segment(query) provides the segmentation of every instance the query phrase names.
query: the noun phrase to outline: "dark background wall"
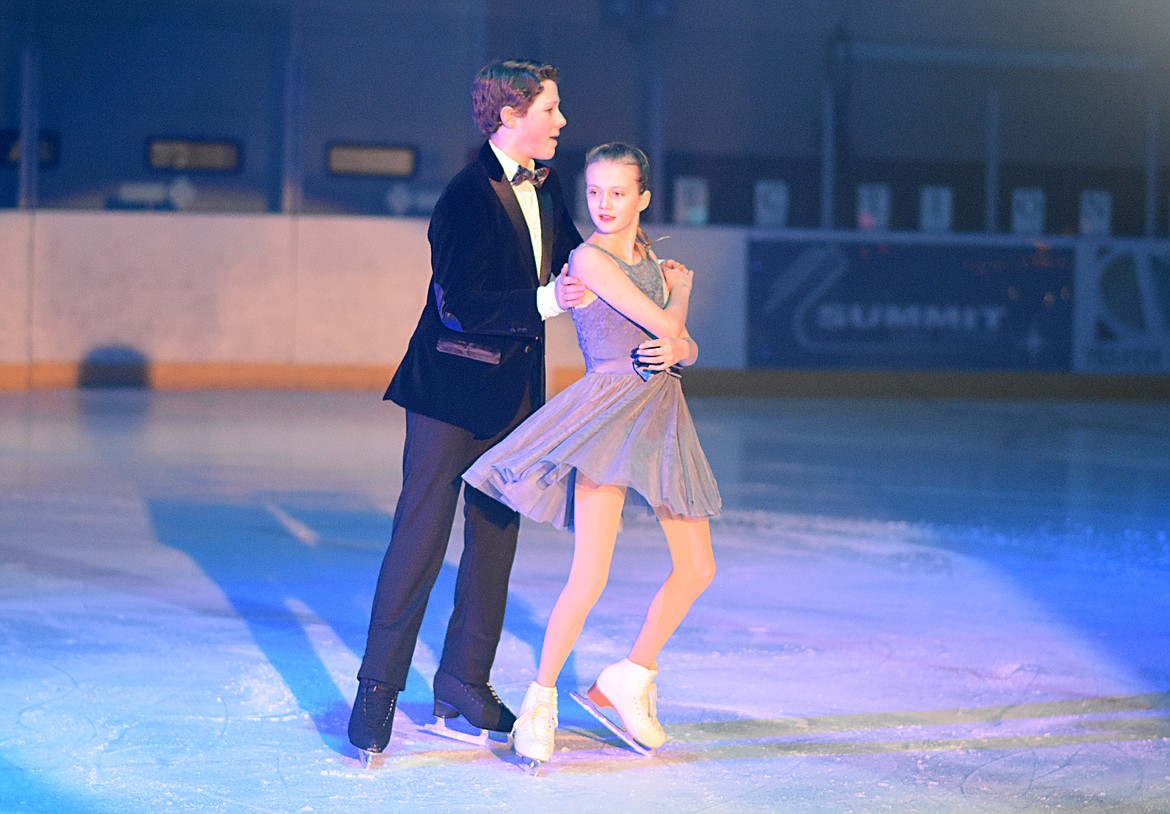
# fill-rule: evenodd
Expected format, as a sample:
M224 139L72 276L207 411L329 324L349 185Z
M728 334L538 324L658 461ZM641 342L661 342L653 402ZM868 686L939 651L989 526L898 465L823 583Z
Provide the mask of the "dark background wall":
M791 225L818 226L824 91L828 83L837 93L835 223L850 226L856 183L887 182L892 190L891 227L915 229L918 185L941 182L955 188L956 230L983 231L989 97L998 98L1001 229L1014 186L1041 186L1049 196L1046 232L1075 232L1079 190L1094 187L1113 192L1115 232L1142 234L1151 114L1156 114L1157 234L1166 235L1167 164L1170 160L1170 0L725 0L717 4L695 0L455 0L425 4L406 0L0 0L0 131L19 132L25 55L36 56L39 126L54 139L55 157L39 174L35 202L46 208L101 208L124 205L119 193L126 183L173 184L177 174L149 169L147 141L158 135L232 141L242 150L238 172L183 174L199 191L185 208L221 211L294 211L370 214L422 212L479 141L468 112L468 86L478 67L496 56L524 55L557 63L568 124L561 144L560 168L575 174L589 145L622 138L657 149L661 217L670 218L671 178L699 174L711 184L711 223L752 223L752 181L780 177L791 184ZM417 171L408 179L338 177L326 171L326 149L337 142L405 145L417 150ZM18 172L13 161L0 164L0 207L17 205Z

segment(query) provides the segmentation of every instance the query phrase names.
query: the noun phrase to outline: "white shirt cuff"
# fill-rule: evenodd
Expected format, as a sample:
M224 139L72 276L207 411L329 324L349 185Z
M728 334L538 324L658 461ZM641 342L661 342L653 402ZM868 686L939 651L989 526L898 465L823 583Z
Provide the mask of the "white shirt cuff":
M556 316L565 312L565 309L560 308L556 301L555 286L556 284L555 279L543 286L539 286L536 290L537 306L538 311L543 319L547 319Z

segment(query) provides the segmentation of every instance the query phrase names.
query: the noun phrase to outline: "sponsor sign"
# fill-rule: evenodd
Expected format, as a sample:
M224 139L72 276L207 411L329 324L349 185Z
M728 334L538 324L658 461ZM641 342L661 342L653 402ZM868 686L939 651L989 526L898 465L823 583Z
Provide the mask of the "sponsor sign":
M936 245L810 240L755 240L749 247L748 360L751 367L806 369L916 369L1069 371L1072 354L1073 249L1026 243L1010 245L980 243Z
M1074 362L1076 372L1119 374L1170 374L1170 246L1164 241L1155 243L1134 240L1084 244L1078 252L1076 297L1078 302L1077 311Z

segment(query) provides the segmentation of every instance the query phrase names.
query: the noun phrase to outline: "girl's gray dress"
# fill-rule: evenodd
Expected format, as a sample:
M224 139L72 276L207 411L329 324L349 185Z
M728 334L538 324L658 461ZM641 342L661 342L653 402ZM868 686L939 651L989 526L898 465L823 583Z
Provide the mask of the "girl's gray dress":
M632 350L651 335L599 298L572 312L587 375L554 397L475 462L463 477L469 484L532 519L549 522L558 528L573 528L575 478L578 470L596 484L622 485L639 494L656 513L705 519L718 513L722 504L718 487L701 448L677 376L657 373L644 382L632 366ZM602 251L614 260L647 296L662 307L665 303L665 285L657 263L646 257L631 266L600 247L586 242L575 251Z

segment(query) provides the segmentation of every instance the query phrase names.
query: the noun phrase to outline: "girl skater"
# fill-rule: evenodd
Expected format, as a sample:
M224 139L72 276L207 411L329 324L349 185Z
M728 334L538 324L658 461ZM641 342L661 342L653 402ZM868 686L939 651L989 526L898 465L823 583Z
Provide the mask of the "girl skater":
M572 311L587 375L554 398L475 462L463 477L472 485L529 517L574 530L574 555L568 579L552 611L544 639L536 681L529 686L513 730L515 750L535 768L552 756L558 718L556 681L589 613L605 588L627 489L636 491L656 513L667 541L673 568L651 602L644 623L627 657L603 669L585 698L572 694L605 721L597 707L613 707L625 732L609 726L635 748L648 753L665 743L665 734L656 716L656 657L715 573L708 518L718 513L722 499L700 446L680 386L677 369L694 363L699 349L685 328L692 278L690 270L670 261L660 265L638 223L649 202L647 158L638 148L614 142L592 149L585 160L589 211L597 231L570 256L570 273L597 295Z

